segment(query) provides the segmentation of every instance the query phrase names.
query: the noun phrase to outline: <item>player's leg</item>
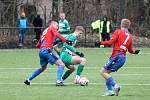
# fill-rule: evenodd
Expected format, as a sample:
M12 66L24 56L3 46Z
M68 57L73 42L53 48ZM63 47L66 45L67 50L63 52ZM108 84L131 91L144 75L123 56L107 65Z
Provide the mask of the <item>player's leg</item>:
M103 95L108 96L114 96L113 88L112 87L112 83L116 84L115 83L115 82L112 78L110 74L111 72L111 70L110 69L113 63L113 59L110 57L108 61L105 65L100 71L100 73L105 80L106 86L108 91Z
M61 59L60 59L55 55L51 49L41 49L40 52L40 57L41 57L45 58L48 62L49 63L52 65L55 64L57 67L58 65L57 70L57 74L56 81L57 79L56 84L58 86L62 86L63 85L62 80L62 75L64 70L64 66L65 66Z
M112 77L110 74L111 72L115 72L116 71L120 68L122 67L125 62L125 57L123 56L118 56L114 58L110 58L108 62L104 67L105 68L102 68L100 72L103 77L104 77L106 81L106 85L108 89L108 92L104 95L109 96L113 96L114 94L113 92L109 92L112 91L112 87L114 87L116 92L116 95L117 97L120 90L120 87Z
M44 58L45 56L44 52L46 52L41 50L40 53L40 61L41 67L35 70L29 77L26 81L23 82L27 85L30 85L30 82L36 77L42 73L47 67L48 62L46 58Z
M58 65L57 70L57 74L56 81L57 79L56 83L56 86L63 86L64 85L62 80L62 76L64 71L64 66L65 66L61 59L58 59L55 63L57 67Z
M24 83L27 85L30 85L30 82L36 77L43 72L46 68L46 66L44 67L42 67L35 70Z
M75 66L73 65L71 65L72 57L73 56L65 52L62 52L60 55L60 57L63 62L69 70L66 71L62 78L63 80L63 81L70 76L71 73L75 70Z
M103 77L104 77L107 88L108 91L103 95L108 96L114 96L115 95L113 91L112 83L115 84L116 84L115 80L113 80L110 74L112 72L109 70L104 69L106 68L102 68L100 72Z
M121 55L119 55L118 58L113 65L111 69L112 72L114 72L120 69L124 64L126 60L125 56ZM113 84L111 85L115 88L114 89L117 97L118 95L120 90L120 86L116 83L117 84Z
M86 61L86 59L82 57L77 56L73 56L72 59L71 64L75 65L78 64L79 64L77 70L75 81L75 83L79 83L77 82L79 81L81 77L80 77L83 71Z
M71 74L73 71L74 73L75 67L75 65L71 65L66 68L70 69L66 71L62 78L63 80L63 81L67 79Z

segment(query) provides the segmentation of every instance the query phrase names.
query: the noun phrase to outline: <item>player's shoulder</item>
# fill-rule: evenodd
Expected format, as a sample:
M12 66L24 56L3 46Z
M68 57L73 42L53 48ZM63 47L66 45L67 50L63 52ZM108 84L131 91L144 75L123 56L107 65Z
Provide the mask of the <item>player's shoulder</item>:
M114 35L119 35L121 33L121 29L117 29L114 31Z
M65 23L69 23L68 22L65 18L64 21Z
M70 35L69 33L69 38L76 39L76 35L72 33Z

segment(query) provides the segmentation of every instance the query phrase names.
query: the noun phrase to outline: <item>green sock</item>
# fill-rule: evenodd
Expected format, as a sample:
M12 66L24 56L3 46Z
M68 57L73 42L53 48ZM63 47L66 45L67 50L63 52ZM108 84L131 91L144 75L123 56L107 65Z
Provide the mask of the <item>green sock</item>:
M84 66L85 65L79 64L77 69L77 73L75 73L79 76L80 76L83 70Z
M63 76L62 79L64 80L68 78L72 72L69 71L71 70L67 70Z

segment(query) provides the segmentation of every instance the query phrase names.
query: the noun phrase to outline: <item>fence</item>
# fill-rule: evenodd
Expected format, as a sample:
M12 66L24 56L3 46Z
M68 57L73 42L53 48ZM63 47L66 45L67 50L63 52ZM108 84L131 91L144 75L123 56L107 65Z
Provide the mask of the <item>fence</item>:
M0 48L17 48L18 46L18 28L16 27L0 27ZM93 31L91 27L85 27L85 33L80 37L79 37L77 45L79 47L94 47L95 45L95 41L99 39L98 34L98 32L94 31ZM148 35L144 37L142 37L136 32L139 32L134 30L133 33L137 33L133 36L134 41L134 45L137 46L141 46L139 47L143 46L150 47L150 41L149 36L148 38L149 33L147 33ZM32 43L33 39L35 38L34 27L29 27L27 30L26 34L25 43L25 47L28 48L34 48L35 46L36 45ZM46 28L42 27L42 31L43 30ZM73 28L72 27L71 32L73 32Z
M0 48L17 48L18 46L18 28L16 27L0 27ZM96 37L96 32L93 32L91 28L92 27L85 27L85 32L80 38L79 36L79 40L77 46L84 47L93 47L94 45L95 39L97 39L93 37ZM34 27L28 27L27 31L26 32L25 43L25 47L30 48L34 48L35 46L36 45L32 43L33 39L35 38ZM42 27L42 31L43 30L46 28ZM73 29L71 29L71 32L73 32Z

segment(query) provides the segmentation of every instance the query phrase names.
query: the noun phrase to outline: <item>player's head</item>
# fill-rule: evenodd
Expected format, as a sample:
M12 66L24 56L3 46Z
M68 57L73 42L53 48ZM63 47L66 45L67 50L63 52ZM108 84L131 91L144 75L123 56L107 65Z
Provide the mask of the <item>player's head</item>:
M66 16L65 17L65 13L60 13L60 19L63 20L64 20Z
M75 32L77 36L79 36L83 34L84 32L85 31L83 26L77 26L76 25L75 30L74 34Z
M23 11L21 14L21 17L25 17L25 13Z
M55 21L51 21L50 23L50 27L55 27L53 28L58 29L58 23Z
M122 19L121 22L121 28L129 28L131 23L129 19Z

